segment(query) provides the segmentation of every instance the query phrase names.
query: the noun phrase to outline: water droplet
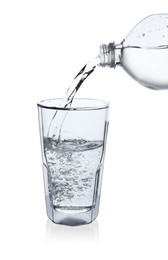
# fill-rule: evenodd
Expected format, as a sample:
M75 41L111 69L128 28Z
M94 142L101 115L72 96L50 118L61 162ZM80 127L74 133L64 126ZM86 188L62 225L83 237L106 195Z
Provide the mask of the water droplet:
M165 27L168 28L168 25Z
M165 35L162 35L162 37L165 37Z
M143 33L142 35L144 38L145 34L145 33Z

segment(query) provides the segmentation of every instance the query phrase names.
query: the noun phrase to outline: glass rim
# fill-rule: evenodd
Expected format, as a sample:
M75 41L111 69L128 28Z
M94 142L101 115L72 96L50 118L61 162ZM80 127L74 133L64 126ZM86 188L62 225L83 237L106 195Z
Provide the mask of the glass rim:
M78 106L73 106L73 102L71 107L64 107L60 105L54 106L51 103L49 106L49 103L55 100L55 101L59 101L60 99L60 103L63 99L64 98L54 98L52 99L46 99L38 102L37 105L37 106L42 108L54 110L71 111L79 111L96 110L105 109L109 108L110 104L108 101L103 100L99 99L85 98L74 98L74 100L72 101L89 101L94 103L95 101L95 105L84 106L76 105ZM99 103L101 104L96 104L96 102ZM45 104L46 102L47 104L47 105Z

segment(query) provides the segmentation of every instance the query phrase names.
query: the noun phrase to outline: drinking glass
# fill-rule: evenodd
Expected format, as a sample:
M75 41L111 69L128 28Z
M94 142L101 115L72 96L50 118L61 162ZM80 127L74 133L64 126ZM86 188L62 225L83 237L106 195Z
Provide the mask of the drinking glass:
M93 99L74 99L70 107L61 107L62 99L49 99L38 103L39 122L41 142L43 170L45 191L46 205L47 215L54 223L75 226L92 222L98 215L104 161L108 126L108 121L109 103L105 101ZM49 134L49 128L54 125L55 134Z

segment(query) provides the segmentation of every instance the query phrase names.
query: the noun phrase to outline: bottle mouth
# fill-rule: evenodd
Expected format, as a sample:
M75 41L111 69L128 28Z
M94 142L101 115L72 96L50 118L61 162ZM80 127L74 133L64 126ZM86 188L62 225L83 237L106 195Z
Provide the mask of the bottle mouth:
M100 66L105 67L107 67L114 68L116 64L115 59L115 42L111 43L107 44L109 45L105 44L102 44L100 47Z

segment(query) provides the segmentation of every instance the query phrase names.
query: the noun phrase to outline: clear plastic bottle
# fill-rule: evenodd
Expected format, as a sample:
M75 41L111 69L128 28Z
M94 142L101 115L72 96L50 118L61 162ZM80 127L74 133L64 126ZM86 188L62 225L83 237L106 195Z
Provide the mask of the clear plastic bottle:
M100 66L105 67L105 66L109 67L114 68L118 65L122 66L125 71L133 78L138 82L146 87L154 89L168 89L168 14L155 14L147 17L137 24L120 44L110 43L107 45L100 45Z

